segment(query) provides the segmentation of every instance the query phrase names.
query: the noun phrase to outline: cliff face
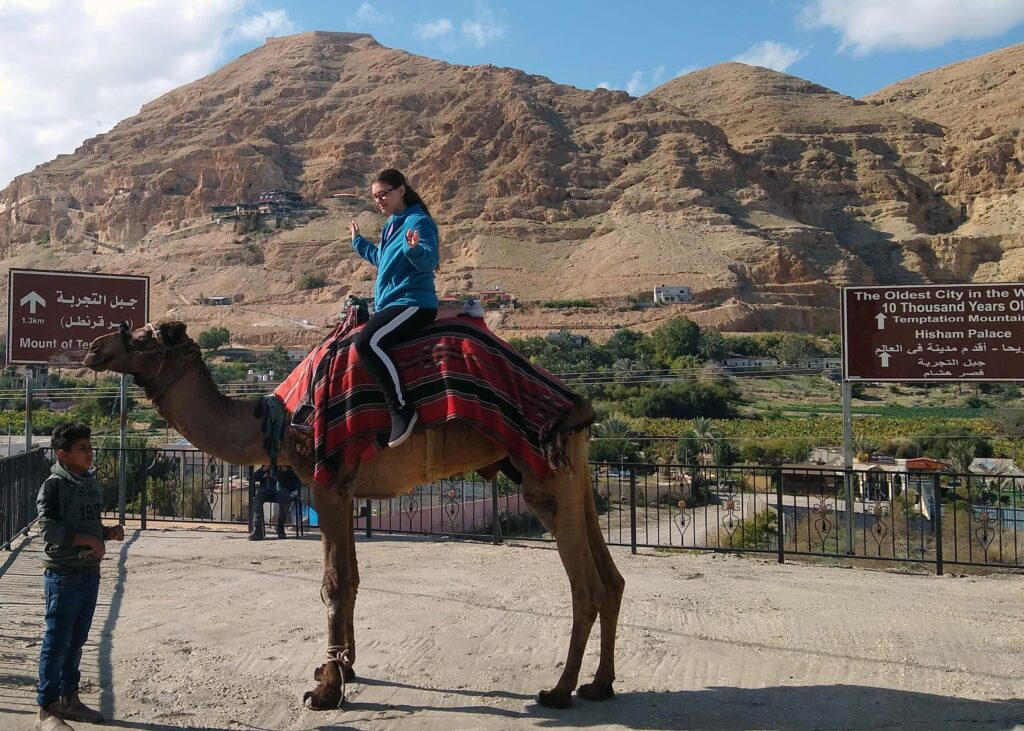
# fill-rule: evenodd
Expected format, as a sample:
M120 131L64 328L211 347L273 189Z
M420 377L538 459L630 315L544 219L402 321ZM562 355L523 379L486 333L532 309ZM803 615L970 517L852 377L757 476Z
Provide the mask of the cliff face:
M43 261L47 252L75 253L85 268L158 272L153 295L169 304L232 281L247 281L267 271L279 285L248 294L271 309L295 300L294 276L313 265L336 285L325 298L364 287L370 273L343 243L346 219L359 214L370 227L374 217L357 208L333 212L318 224L257 239L233 237L226 231L206 256L184 261L179 253L191 246L160 235L207 220L210 205L251 200L265 188L290 188L315 201L346 192L365 198L372 173L391 165L405 170L442 225L445 253L441 288L451 293L500 285L523 299L632 296L659 284L688 284L722 327L817 324L834 317L837 287L846 283L953 281L1019 277L1021 148L1020 99L1024 46L916 77L859 101L791 76L740 64L724 64L681 77L636 100L621 92L579 90L510 68L456 66L383 47L367 35L317 32L271 40L214 73L145 105L138 115L14 181L0 192L0 246L10 262ZM124 254L92 255L95 239L121 247Z

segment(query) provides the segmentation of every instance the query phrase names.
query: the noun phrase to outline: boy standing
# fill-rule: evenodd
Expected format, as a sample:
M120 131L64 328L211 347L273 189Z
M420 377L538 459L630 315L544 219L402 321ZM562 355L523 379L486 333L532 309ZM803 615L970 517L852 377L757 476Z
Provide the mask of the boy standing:
M103 502L102 488L90 472L93 462L90 428L83 424L62 424L54 429L51 442L57 461L51 469L51 476L43 482L37 497L38 527L45 545L44 574L45 617L46 625L40 654L37 702L40 708L35 727L44 731L72 730L64 719L98 724L104 720L100 713L83 705L78 695L82 649L87 639L97 601L100 561L105 552L104 540L124 540L123 526L104 527L100 520Z

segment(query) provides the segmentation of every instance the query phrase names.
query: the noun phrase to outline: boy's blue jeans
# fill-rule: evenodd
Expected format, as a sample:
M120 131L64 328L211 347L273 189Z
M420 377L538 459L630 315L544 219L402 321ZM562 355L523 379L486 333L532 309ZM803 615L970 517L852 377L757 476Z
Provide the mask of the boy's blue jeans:
M46 626L41 649L39 664L39 680L37 690L37 704L45 709L61 697L68 697L78 692L81 675L79 668L83 647L88 637L97 601L99 582L99 573L76 573L60 574L47 569L44 573L45 619Z

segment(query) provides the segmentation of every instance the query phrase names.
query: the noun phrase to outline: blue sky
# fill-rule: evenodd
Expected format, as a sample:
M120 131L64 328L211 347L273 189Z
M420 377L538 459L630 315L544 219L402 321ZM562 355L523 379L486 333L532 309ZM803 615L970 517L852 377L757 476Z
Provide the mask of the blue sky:
M297 30L355 30L372 33L382 44L456 63L512 66L582 88L592 88L602 83L621 89L631 88L643 93L683 72L751 55L752 60L773 60L783 70L852 96L862 96L908 76L1024 41L1024 0L989 3L985 0L918 0L855 0L851 3L821 3L804 0L656 0L644 3L567 0L517 0L513 2L417 2L376 0L372 2L288 2L274 5L285 9ZM840 11L848 5L860 5L865 16L874 6L880 8L876 29L858 30L859 15ZM418 30L445 21L449 21L453 30L430 38ZM988 3L997 14L973 28L966 20L983 12ZM465 22L478 22L492 34L462 33ZM943 23L943 5L975 8L969 12L954 10Z
M855 97L865 95L908 76L1024 41L1024 0L649 0L645 3L572 0L308 0L0 0L0 185L61 153L71 153L84 139L107 130L162 93L206 75L238 55L261 44L265 38L310 30L346 30L372 33L382 44L455 63L509 65L581 88L607 86L640 95L680 74L733 59L776 68Z

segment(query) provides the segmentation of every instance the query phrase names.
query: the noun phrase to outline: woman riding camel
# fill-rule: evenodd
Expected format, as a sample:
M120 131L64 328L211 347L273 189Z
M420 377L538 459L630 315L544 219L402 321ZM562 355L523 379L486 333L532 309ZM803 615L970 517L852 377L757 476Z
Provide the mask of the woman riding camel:
M362 258L377 267L375 287L375 313L357 334L354 345L364 366L383 393L391 413L392 425L388 447L398 446L409 437L418 419L415 408L407 399L396 367L387 352L436 319L438 303L433 274L439 264L439 245L438 230L423 201L398 170L390 168L379 173L372 184L372 196L381 213L388 216L384 224L380 244L376 245L362 236L354 219L349 225L353 248Z

